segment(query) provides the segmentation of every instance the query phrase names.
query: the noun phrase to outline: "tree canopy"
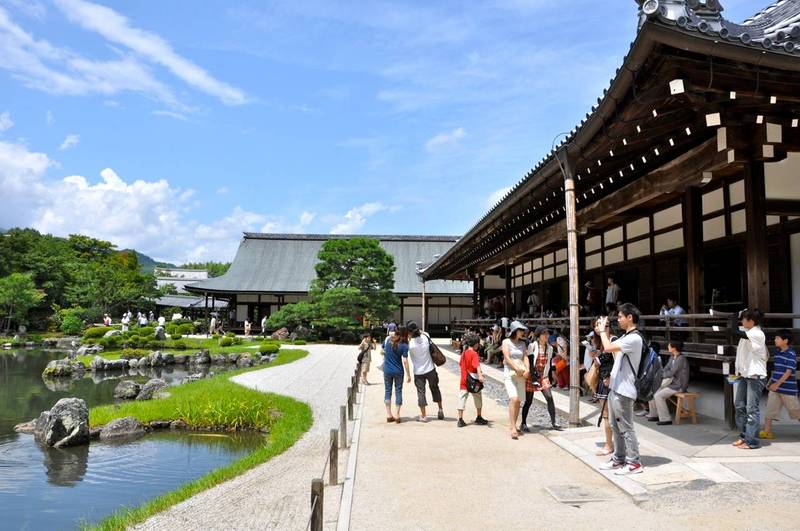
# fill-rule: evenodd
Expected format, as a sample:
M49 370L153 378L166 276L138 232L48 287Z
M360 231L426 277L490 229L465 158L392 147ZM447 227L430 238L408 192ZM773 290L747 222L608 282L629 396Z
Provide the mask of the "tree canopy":
M344 240L330 240L324 243L318 254L319 261L316 267L317 276L312 282L310 289L310 302L287 305L271 316L268 322L270 327L293 326L302 323L342 330L359 328L362 319L379 320L389 319L399 303L393 292L395 267L393 257L382 248L377 240L365 238L353 238Z
M200 269L207 270L210 277L218 277L224 275L230 267L231 263L226 263L210 261L205 262L192 262L184 264L180 267L188 269Z

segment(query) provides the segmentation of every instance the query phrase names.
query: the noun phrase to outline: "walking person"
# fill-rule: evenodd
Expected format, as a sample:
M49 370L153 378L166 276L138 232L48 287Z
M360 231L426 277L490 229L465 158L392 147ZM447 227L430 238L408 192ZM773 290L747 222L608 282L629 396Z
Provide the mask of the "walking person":
M468 383L468 378L476 380L482 384L484 380L484 376L480 365L480 361L475 347L480 343L480 339L477 335L471 334L464 338L468 348L463 352L459 363L461 375L460 381L458 410L458 421L457 426L460 428L466 426L463 417L468 395L472 395L473 400L477 413L474 423L477 425L487 425L488 421L482 417L482 392L480 389L476 392L471 392ZM440 413L443 417L441 408Z
M618 475L638 474L643 471L640 460L638 439L635 432L633 407L637 398L636 379L645 344L643 337L637 328L640 315L639 310L632 303L621 304L618 313L618 324L626 332L622 337L612 342L609 333L607 317L601 317L598 321L595 332L600 335L604 351L610 352L614 357L614 363L610 377L610 389L608 397L609 419L614 441L614 454L608 462L600 466L600 470L613 470Z
M430 388L433 401L438 404L437 419L444 420L441 392L439 386L439 377L430 354L431 344L430 336L422 333L415 321L409 321L405 326L411 336L409 342L409 356L413 365L414 383L417 391L418 403L420 410L420 415L417 420L424 423L428 421L426 414L427 403L426 394L426 382ZM470 338L475 334L469 334Z
M775 439L772 430L772 422L779 417L782 408L786 409L790 419L800 420L800 399L798 399L798 383L796 379L797 367L797 354L791 346L793 339L791 331L784 329L777 331L774 341L776 348L774 360L774 370L768 388L769 392L765 414L764 430L760 432L759 437L763 439Z
M209 336L213 335L216 331L216 329L217 321L215 316L212 316L209 323L209 327L208 334Z
M688 360L682 354L683 342L673 338L668 344L668 350L671 356L663 370L663 380L660 388L649 403L649 414L646 420L657 423L657 425L671 425L672 421L666 400L679 392L686 392L688 386L690 373Z
M369 370L371 358L371 351L373 350L374 346L370 332L365 332L362 336L362 340L358 348L359 352L358 361L361 365L361 372L360 376L361 382L365 385L369 385L367 377Z
M546 401L552 429L557 430L561 429L556 422L556 410L552 394L550 381L546 374L546 368L551 362L553 355L553 348L549 343L549 331L546 327L540 326L534 330L534 340L529 346L527 355L530 369L530 376L526 381L525 401L522 408L521 424L518 430L526 433L530 431L527 425L527 417L536 391L540 391L544 397Z
M738 438L732 445L741 449L756 449L761 446L758 438L760 426L760 400L766 385L768 352L766 346L766 337L760 326L763 313L757 309L742 311L741 318L742 327L733 333L740 338L737 348L735 364L738 377L735 381L735 394L734 399L736 426L740 433Z
M520 412L521 398L525 397L526 379L530 377L530 367L528 358L526 354L527 346L523 338L529 329L518 321L513 321L510 326L509 337L503 341L502 346L504 365L504 383L509 399L509 423L510 435L513 440L518 439L517 420Z
M387 422L401 423L400 413L402 402L403 379L405 374L407 384L411 381L408 360L409 345L408 340L408 333L405 327L397 327L394 333L385 339L384 346L384 363L383 367L385 390L384 400L387 414ZM392 415L391 402L393 389L396 413Z
M244 333L245 337L249 337L251 335L252 325L249 319L245 319L244 324Z
M261 335L266 338L267 332L267 322L268 318L267 315L264 315L261 320Z

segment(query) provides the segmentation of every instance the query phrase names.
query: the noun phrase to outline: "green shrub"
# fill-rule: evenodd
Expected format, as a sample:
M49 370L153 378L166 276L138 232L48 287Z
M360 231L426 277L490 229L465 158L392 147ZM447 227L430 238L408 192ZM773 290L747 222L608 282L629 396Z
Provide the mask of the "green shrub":
M171 343L170 348L172 348L178 350L184 350L188 348L188 347L185 341L181 339L177 340L176 340Z
M120 358L127 359L139 359L148 355L149 355L149 351L145 350L138 349L124 348Z
M177 325L173 323L167 323L165 326L165 333L169 335L178 334L178 325Z
M244 343L244 339L239 337L234 337L233 339L232 337L233 345L240 345Z
M224 335L227 337L234 338L236 337L236 335L235 333L231 331L232 332L228 332Z
M137 332L140 337L148 337L146 338L154 337L155 330L154 327L148 326L144 326L146 327L142 327L138 328Z
M114 329L110 327L91 327L86 329L83 336L84 339L93 339L102 338L107 331Z
M259 350L260 354L264 355L277 353L280 349L280 345L278 343L270 342L265 342L260 345Z
M177 332L182 335L189 335L193 333L195 329L194 324L190 322L180 324L177 328Z
M175 341L179 340L182 338L181 334L177 333L174 333L170 335L170 338Z
M306 345L307 343L305 340L301 339L297 339L293 341L292 344L297 345Z
M76 335L80 335L83 327L82 319L75 313L66 313L61 319L60 330L66 335L74 336Z
M158 350L163 348L164 344L164 342L153 339L146 341L146 347L153 350Z
M234 345L233 338L229 337L225 336L227 337L222 337L219 341L219 346L222 347L226 347Z

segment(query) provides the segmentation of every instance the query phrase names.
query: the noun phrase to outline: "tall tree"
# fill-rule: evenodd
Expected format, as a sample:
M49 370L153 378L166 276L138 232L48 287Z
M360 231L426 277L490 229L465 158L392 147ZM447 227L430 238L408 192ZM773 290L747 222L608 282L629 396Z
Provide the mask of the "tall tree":
M41 290L37 289L31 273L14 273L0 279L0 313L5 319L6 323L5 330L9 329L12 321L19 325L27 324L29 311L39 304L45 296Z

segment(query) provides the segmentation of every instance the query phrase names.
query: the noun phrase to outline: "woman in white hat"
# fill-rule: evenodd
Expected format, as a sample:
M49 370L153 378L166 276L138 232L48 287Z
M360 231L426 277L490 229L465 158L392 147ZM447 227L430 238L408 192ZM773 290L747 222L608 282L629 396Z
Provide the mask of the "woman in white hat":
M513 321L510 326L509 337L503 341L502 348L504 363L504 382L509 399L509 426L512 439L518 439L517 420L520 410L520 400L526 396L526 380L530 374L529 360L526 354L527 346L523 338L528 333L528 328L518 321Z

